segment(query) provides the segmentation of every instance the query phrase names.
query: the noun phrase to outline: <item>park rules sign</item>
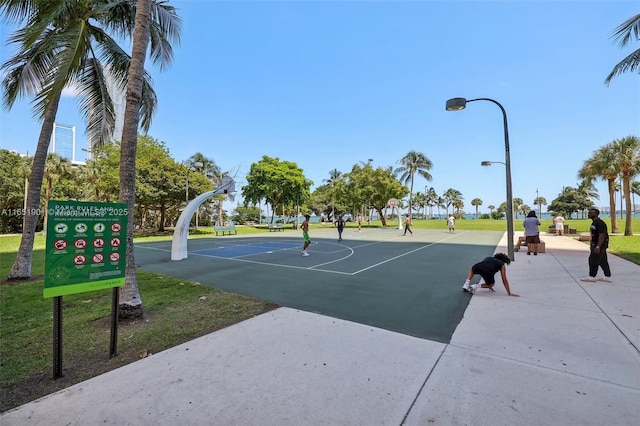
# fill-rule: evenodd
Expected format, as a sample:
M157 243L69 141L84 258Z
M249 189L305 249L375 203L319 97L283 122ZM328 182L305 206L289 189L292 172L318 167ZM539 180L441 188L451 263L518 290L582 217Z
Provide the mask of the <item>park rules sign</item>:
M121 286L125 284L126 243L128 212L128 204L116 203L104 203L50 200L48 204L45 261L44 298L53 297Z

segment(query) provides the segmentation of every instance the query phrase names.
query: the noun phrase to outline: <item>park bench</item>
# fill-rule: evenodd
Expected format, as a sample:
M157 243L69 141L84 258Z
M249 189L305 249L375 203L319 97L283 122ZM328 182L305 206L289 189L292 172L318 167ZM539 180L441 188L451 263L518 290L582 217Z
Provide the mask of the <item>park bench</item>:
M577 229L573 228L571 228L565 223L563 234L577 234ZM555 227L554 225L550 225L547 232L550 234L555 234Z
M271 223L267 225L270 232L279 231L283 231L284 229L283 224L281 223Z
M226 226L214 226L214 230L216 234L216 236L220 234L220 233L224 236L227 232L230 236L232 233L237 235L237 230L235 225L230 225Z
M527 246L526 241L526 237L524 236L519 236L518 241L516 245L518 249L523 246L526 248ZM545 253L546 249L545 242L541 239L539 244L538 245L538 253Z

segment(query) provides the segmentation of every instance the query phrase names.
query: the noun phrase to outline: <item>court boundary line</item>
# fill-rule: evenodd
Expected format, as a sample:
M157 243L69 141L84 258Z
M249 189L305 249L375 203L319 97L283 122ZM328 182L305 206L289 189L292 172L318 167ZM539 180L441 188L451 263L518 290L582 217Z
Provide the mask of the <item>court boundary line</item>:
M416 252L448 240L454 237L453 235L443 239L423 246L399 255L393 257L380 262L374 264L360 270L354 272L353 275L366 271L372 268L386 263ZM465 233L457 234L458 235L462 235Z
M347 246L341 245L340 246L349 248L351 253L347 256L331 261L315 265L303 267L292 265L277 264L258 261L245 259L240 257L231 258L193 252L189 252L190 255L229 261L235 261L239 262L278 267L305 270L309 270L326 273L332 273L341 275L354 276L373 268L405 256L430 247L464 234L470 231L464 231L425 245L385 260L380 262L375 263L365 268L352 272L346 272L329 270L317 269L322 266L341 261L350 257L354 254L353 248ZM361 247L383 243L387 243L387 241L376 241L357 246ZM139 247L146 249L169 252L171 250L152 247ZM234 246L248 246L252 244L237 244ZM277 251L283 251L292 250L292 248L288 248ZM335 243L324 243L336 245ZM320 243L313 241L317 244Z

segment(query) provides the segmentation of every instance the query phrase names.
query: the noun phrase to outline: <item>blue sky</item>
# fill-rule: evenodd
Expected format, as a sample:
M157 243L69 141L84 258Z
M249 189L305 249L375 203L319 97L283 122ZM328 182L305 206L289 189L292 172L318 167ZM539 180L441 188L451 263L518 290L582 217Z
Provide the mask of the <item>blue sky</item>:
M297 163L318 187L334 168L347 173L354 164L372 159L374 167L398 167L397 161L412 149L423 153L433 162L432 181L416 178L415 192L433 186L439 195L451 187L463 193L466 212L474 212L471 199L483 199L482 212L505 201L505 166L480 167L481 160L505 161L502 115L498 107L490 102L472 102L461 112L445 112L448 97L493 98L503 105L508 115L514 195L531 206L537 193L551 202L565 186L577 186L577 171L594 150L617 138L640 134L640 79L637 73L620 76L607 87L602 83L615 64L640 46L637 41L622 50L611 41L614 28L640 11L636 1L204 1L170 1L183 19L183 35L172 66L162 73L148 61L160 103L149 135L166 143L173 157L181 162L198 151L213 159L224 170L237 172L240 187L251 164L266 155ZM0 147L34 153L40 124L32 119L29 102L23 101L0 113ZM81 121L72 98L63 98L57 122L79 126L79 142L86 144ZM2 63L13 53L6 48L7 29L2 27ZM606 185L598 182L599 206L607 205Z

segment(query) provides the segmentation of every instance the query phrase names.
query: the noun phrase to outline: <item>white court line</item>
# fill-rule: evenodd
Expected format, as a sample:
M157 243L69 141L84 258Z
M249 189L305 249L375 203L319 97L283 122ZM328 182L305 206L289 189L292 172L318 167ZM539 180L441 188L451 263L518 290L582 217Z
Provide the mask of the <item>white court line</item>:
M275 267L296 269L307 270L312 270L317 272L330 273L344 275L354 275L351 273L337 271L325 270L315 270L314 268L318 266L318 265L304 267L291 265L277 264L244 259L242 258L228 258L215 256L196 253L191 253L192 255L197 256L213 258L246 263L256 264L270 266Z
M194 256L206 257L220 259L228 261L233 261L277 267L306 270L310 270L318 272L337 274L342 275L353 276L378 266L424 249L464 234L470 231L465 231L431 243L394 257L374 264L354 272L345 272L329 270L317 269L318 267L341 261L350 257L354 254L354 250L347 246L339 245L350 249L350 254L342 258L332 261L316 265L302 267L300 266L277 264L244 259L239 257L235 258L224 257L207 254L203 254L192 252L188 253ZM358 248L376 244L385 243L385 241L377 241L358 246ZM157 248L143 247L152 250L171 252L169 250ZM284 251L293 250L292 248L279 250ZM326 244L340 245L335 243L323 243ZM314 241L312 244L317 245L318 243ZM252 245L250 244L241 244L244 245ZM240 244L235 246L241 246Z
M319 264L312 267L309 269L314 269L323 266L337 262L340 262L350 257L354 254L354 250L350 247L341 244L333 243L323 243L326 244L330 244L335 245L346 248L348 250L349 254L341 258L331 261Z
M447 240L455 237L456 235L453 235L446 238L415 249L410 251L394 257L378 263L372 265L366 268L353 272L352 275L355 275L391 261L405 256L440 243ZM467 232L462 233L457 235L461 235Z

